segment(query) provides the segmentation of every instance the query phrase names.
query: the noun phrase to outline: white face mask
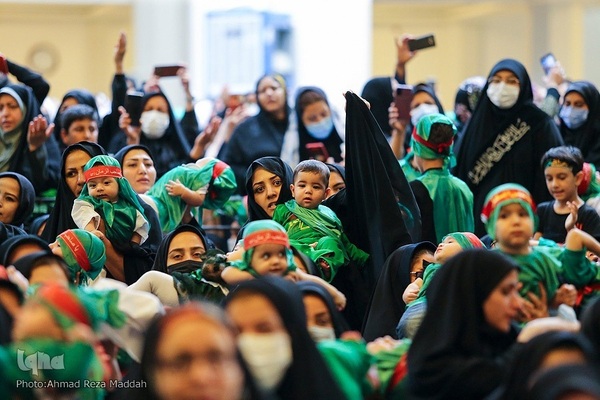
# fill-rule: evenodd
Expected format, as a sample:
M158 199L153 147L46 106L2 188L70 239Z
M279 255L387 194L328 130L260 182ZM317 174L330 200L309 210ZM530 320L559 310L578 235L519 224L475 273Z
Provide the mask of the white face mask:
M428 115L439 113L439 109L437 105L433 104L422 103L417 107L410 111L411 119L412 126L416 126L418 122L423 116Z
M318 343L322 341L332 340L336 340L335 332L334 328L330 327L324 327L315 325L308 327L308 331L310 335L314 342Z
M499 83L490 83L486 92L488 97L493 104L502 109L508 109L514 106L517 101L519 96L520 90L519 86L513 85L508 85L503 82Z
M164 136L165 132L169 125L170 121L169 114L160 111L154 110L142 112L140 119L142 131L148 139L158 139Z
M276 388L283 378L293 359L291 341L288 334L281 332L265 334L243 333L238 336L238 347L251 372L259 387L267 391L271 391Z

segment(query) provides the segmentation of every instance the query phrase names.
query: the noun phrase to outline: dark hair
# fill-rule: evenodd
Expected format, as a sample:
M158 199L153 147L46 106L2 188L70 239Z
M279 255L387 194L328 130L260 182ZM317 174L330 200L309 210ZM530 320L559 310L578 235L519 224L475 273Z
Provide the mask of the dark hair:
M318 174L321 176L326 187L328 187L329 181L330 171L327 165L320 161L311 159L302 161L298 164L294 170L293 177L293 181L295 182L298 174L301 172L308 172Z
M13 263L16 269L23 274L24 277L29 280L31 277L33 270L41 266L52 265L58 266L64 273L67 280L70 282L72 281L68 266L62 258L51 253L45 250L40 250L21 257Z
M453 125L448 124L444 123L432 123L427 141L428 142L435 145L450 142L454 137L454 130Z
M542 169L545 169L547 163L553 160L558 160L568 164L568 165L572 170L573 174L577 174L579 172L583 170L584 160L581 150L579 148L572 146L559 146L549 149L543 156L541 162Z
M67 133L73 122L81 120L90 120L94 121L98 124L98 115L96 111L90 106L86 104L78 104L70 107L63 112L60 118L62 127Z
M303 110L308 106L319 101L327 102L325 98L319 93L315 91L311 90L307 90L299 96L296 107Z

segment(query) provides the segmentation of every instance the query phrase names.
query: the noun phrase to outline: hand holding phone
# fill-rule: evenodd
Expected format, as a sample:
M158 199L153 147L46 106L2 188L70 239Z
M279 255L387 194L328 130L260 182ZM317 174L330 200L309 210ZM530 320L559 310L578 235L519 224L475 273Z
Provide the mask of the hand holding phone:
M185 66L180 64L175 64L171 65L161 65L155 66L154 71L154 75L158 76L159 77L168 77L177 76L177 72L181 69L186 67Z
M552 53L548 53L541 57L540 62L544 71L545 75L548 75L552 68L556 66L557 62L556 58L555 57Z
M396 107L398 111L398 119L404 121L410 121L411 118L410 115L411 108L410 107L413 97L413 87L409 85L399 85L396 90L396 93L394 97L394 102Z
M318 142L314 143L306 143L306 149L311 159L315 159L319 161L325 162L328 160L329 156L328 152L325 146L322 142Z
M125 108L130 117L131 121L130 125L136 127L141 126L140 120L142 111L142 99L145 93L136 91L128 94L126 98L125 104Z
M426 35L420 36L413 39L408 39L408 47L411 52L418 50L436 46L435 45L435 38L433 34L428 34Z

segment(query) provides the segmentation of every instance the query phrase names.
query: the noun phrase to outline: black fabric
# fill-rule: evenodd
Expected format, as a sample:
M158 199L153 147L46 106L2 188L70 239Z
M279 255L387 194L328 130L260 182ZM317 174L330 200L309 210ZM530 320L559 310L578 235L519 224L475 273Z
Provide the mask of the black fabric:
M586 336L592 343L595 347L597 354L600 355L600 297L596 297L594 300L589 302L589 303L583 311L580 318L582 334Z
M257 279L241 282L236 289L225 298L225 307L240 294L249 293L261 294L267 298L276 309L291 340L293 360L276 391L276 396L281 399L292 400L324 400L345 399L344 395L338 386L307 330L305 313L301 293L295 284L282 278L269 276L265 276Z
M443 107L433 88L429 85L425 83L419 83L413 87L412 91L414 95L420 92L426 93L434 100L435 104L438 108L438 112L441 114L446 114ZM411 141L412 133L414 126L411 119L407 125L405 129L405 141L404 145L405 151L409 151Z
M12 341L12 336L13 318L11 314L7 311L4 305L0 301L0 346L4 346L9 345Z
M298 127L299 143L299 153L300 161L309 159L310 155L305 146L310 143L323 143L325 146L329 155L336 162L342 161L341 149L340 146L343 142L342 138L334 125L333 129L330 133L328 137L323 140L316 139L309 134L302 120L303 109L299 107L299 98L308 91L317 93L325 99L325 102L330 109L332 121L335 119L334 115L325 93L322 89L312 86L306 86L298 89L296 93L295 109Z
M437 239L435 230L434 211L434 205L428 190L420 180L414 180L409 183L420 211L421 219L421 240L437 243Z
M252 188L252 177L257 168L261 167L282 179L281 191L277 200L277 204L282 204L293 198L290 187L293 182L293 171L290 166L278 157L270 156L255 159L250 165L246 171L244 185L245 189L248 194L247 202L248 212L248 220L251 221L265 219L271 219L267 213L255 202L254 195Z
M292 111L287 102L287 90L286 92L286 118L281 121L274 119L272 115L265 110L258 100L257 103L260 109L259 113L255 116L249 117L237 126L233 132L223 155L223 161L230 165L235 174L238 193L244 195L250 193L244 193L244 177L249 166L256 160L262 157L271 156L280 156L282 148L284 136L288 128L289 121L289 117ZM272 75L267 75L260 78L257 82L255 92L257 99L259 98L258 91L258 87L261 81Z
M538 224L537 231L542 233L543 237L554 241L557 243L565 243L567 233L565 227L565 223L569 214L557 214L554 210L554 201L544 202L538 205L536 212L538 216ZM597 240L600 240L600 216L595 209L585 204L578 209L576 227L588 233Z
M37 116L41 114L40 110L40 106L35 97L32 89L21 84L9 84L4 86L13 89L21 99L25 106L26 110L21 126L21 135L19 140L17 149L11 159L9 170L23 175L30 181L35 189L36 194L39 195L47 189L55 188L57 184L59 175L59 166L58 161L60 154L58 144L52 134L36 152L30 152L27 141L27 135L29 123ZM41 152L45 152L45 163L41 163L37 156Z
M559 400L569 398L564 396L584 393L589 395L591 398L600 399L600 375L598 372L598 366L586 365L576 365L564 365L549 369L537 377L535 381L528 392L528 399L543 400Z
M12 253L18 246L25 244L34 244L38 246L40 250L48 253L52 253L50 249L45 241L36 235L24 234L20 235L14 236L4 241L0 246L0 264L5 266L10 265L10 261Z
M507 376L499 391L501 394L496 398L499 400L528 400L527 391L532 379L540 370L541 365L545 357L554 350L565 349L579 350L587 362L596 362L596 357L592 345L584 336L570 332L562 331L550 331L534 337L526 343L522 344L510 363Z
M335 332L336 338L340 338L342 334L351 329L342 315L338 310L331 295L323 286L311 281L299 281L297 284L303 295L311 294L319 297L325 304L331 317L332 324Z
M410 283L411 262L416 253L422 250L428 250L434 253L437 247L434 243L424 241L417 243L405 245L397 249L389 256L384 265L371 299L362 332L365 340L370 341L387 335L396 338L396 327L405 310L406 305L402 299L403 292Z
M67 99L71 98L76 100L78 104L84 104L89 106L93 108L98 116L98 109L94 95L90 91L86 89L74 89L67 92L63 97L59 106L59 109L54 117L53 121L55 125L53 133L55 139L58 144L60 150L63 151L66 147L62 141L61 135L62 125L62 113L61 108L63 104ZM98 125L101 121L97 121Z
M394 79L401 84L405 84L405 77L396 74L394 77L375 77L366 82L362 90L361 97L369 102L371 111L377 123L380 127L383 133L388 137L391 135L391 128L389 125L389 114L388 110L391 104L394 100L394 95L392 87L392 79Z
M182 164L194 161L189 158L190 147L179 122L175 117L172 107L169 101L162 92L152 92L144 95L142 99L142 111L150 98L157 96L163 97L167 103L170 122L163 136L158 139L148 139L145 134L141 131L140 143L148 148L153 156L158 179L166 172ZM108 148L109 152L113 153L117 152L127 145L127 139L125 133L121 131L113 137Z
M495 73L504 70L512 71L520 81L520 92L516 104L509 109L500 109L491 102L487 95L488 83L482 90L482 94L471 118L455 147L457 154L457 163L454 175L468 184L474 196L474 216L480 216L486 195L494 188L504 183L517 183L528 189L536 203L552 200L546 186L543 171L540 165L540 161L545 152L552 147L563 145L563 141L555 123L547 114L534 105L530 78L524 66L516 60L506 59L497 63L492 69L487 79L493 77ZM491 147L497 138L510 128L511 132L507 136L513 139L517 132L527 131L498 161L493 164L487 175L480 180L474 181L471 174L477 162L487 149ZM475 218L475 232L479 237L486 233L483 224L479 218ZM495 150L490 157L495 160L499 152ZM496 146L505 149L508 144Z
M42 214L32 220L29 225L26 229L27 232L33 234L37 234L40 228L47 222L49 218L49 214Z
M33 212L35 203L35 190L31 182L24 176L18 173L17 172L6 172L0 173L0 179L5 178L11 178L17 181L20 187L19 202L18 208L17 208L10 224L22 228L24 223L30 218Z
M427 298L427 312L414 338L408 353L408 369L407 384L411 399L481 399L490 393L499 385L506 370L506 361L500 358L516 340L517 332L513 328L508 334L491 328L485 321L483 306L486 299L495 288L510 272L518 270L518 265L512 260L498 252L481 249L468 249L451 258L438 270L429 287Z
M77 227L71 216L72 207L76 196L67 185L65 179L65 164L67 156L72 152L76 150L80 150L85 152L92 158L98 155L105 155L107 154L103 148L97 144L91 142L83 141L70 146L63 152L60 164L60 178L58 185L54 206L41 236L46 242L50 243L54 242L59 234L69 229L76 229Z
M111 112L103 117L101 126L99 127L98 138L98 144L107 149L113 137L120 132L119 123L120 112L119 112L118 108L125 105L127 90L127 80L124 74L114 74L111 86L112 95L111 108Z
M7 59L6 61L9 73L13 75L18 81L30 87L34 93L36 99L39 104L42 104L50 90L50 86L43 76L23 66L14 63ZM0 84L0 87L5 86Z
M352 243L371 255L365 269L368 288L373 287L385 261L392 252L400 246L419 240L421 225L419 210L407 180L384 135L363 100L351 92L346 92L346 188L324 204L333 209L336 214L347 214L351 223L344 225L344 229ZM346 195L346 205L335 203L340 199Z
M152 270L168 273L167 262L170 244L174 237L183 232L191 232L200 237L206 249L208 250L207 240L204 233L198 228L192 225L185 224L179 226L163 237L158 247L152 268Z
M153 155L147 146L140 144L134 144L132 145L128 145L119 150L118 152L114 154L114 158L118 161L122 168L124 167L123 164L125 156L131 151L137 149L145 151L152 160L154 161Z
M335 163L326 163L326 165L335 169L340 175L344 181L345 183L346 181L346 172L345 167L339 164Z
M600 94L595 86L591 82L585 81L577 81L571 83L568 87L565 96L571 92L577 92L583 97L589 109L588 117L585 123L580 127L576 129L569 129L561 119L560 132L565 144L577 147L581 150L585 161L595 165L597 171L600 167Z
M1 222L0 223L0 246L8 239L14 236L25 235L28 233L23 229L10 224L5 224Z

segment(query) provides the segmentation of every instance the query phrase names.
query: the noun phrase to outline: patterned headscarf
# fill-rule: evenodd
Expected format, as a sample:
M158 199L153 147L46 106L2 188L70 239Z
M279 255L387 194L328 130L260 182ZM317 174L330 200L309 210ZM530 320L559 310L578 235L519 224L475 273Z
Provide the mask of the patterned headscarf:
M292 271L296 268L294 264L292 251L287 233L283 227L278 223L272 220L256 220L248 223L245 228L243 238L244 253L242 258L245 265L240 265L241 269L245 269L256 277L256 273L252 267L251 262L255 247L262 244L280 244L286 246L286 257L288 265L288 271Z
M516 203L521 205L527 212L534 223L534 230L536 229L537 223L536 206L531 195L527 189L520 185L512 183L508 183L499 186L492 190L486 197L481 215L481 221L485 224L488 235L495 240L495 228L499 213L502 207L506 205Z
M73 277L79 272L87 279L80 280L80 285L86 285L88 279L93 281L102 270L106 261L106 251L104 243L95 235L83 229L71 229L60 234L57 238L63 254L63 258L67 264L70 272Z
M455 239L457 243L461 246L462 249L481 248L486 248L483 242L474 234L470 232L455 232L447 235L441 240L444 241L447 237L451 237Z

